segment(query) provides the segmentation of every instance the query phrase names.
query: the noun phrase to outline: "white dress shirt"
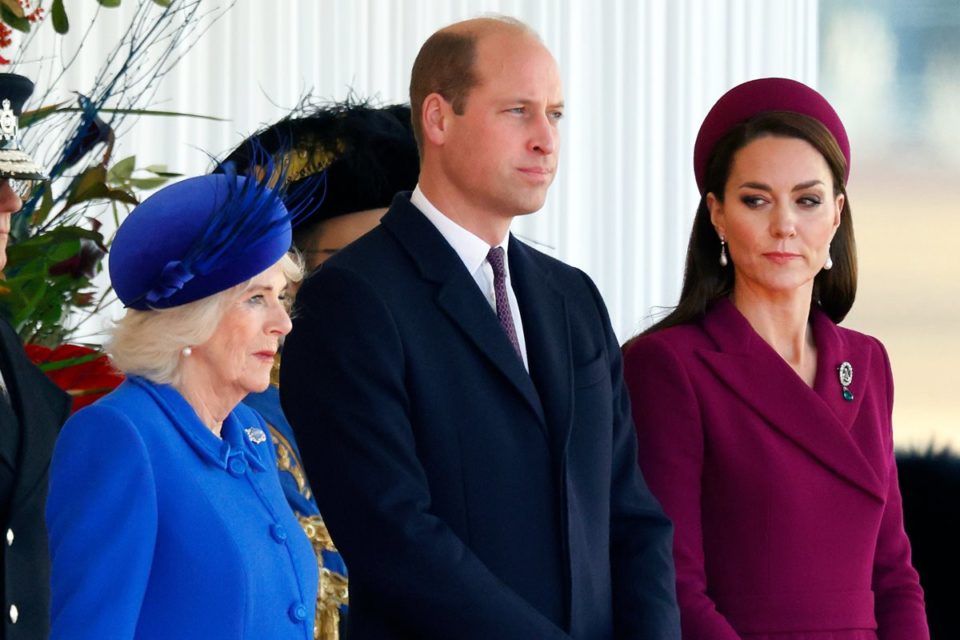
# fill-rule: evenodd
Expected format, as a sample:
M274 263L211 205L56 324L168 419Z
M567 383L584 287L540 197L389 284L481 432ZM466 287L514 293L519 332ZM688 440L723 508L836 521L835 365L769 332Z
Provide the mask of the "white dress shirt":
M435 207L425 196L417 185L411 196L411 203L418 208L437 229L448 243L457 253L490 305L496 315L496 302L493 270L487 259L487 255L491 248L486 242L449 218ZM504 249L505 284L512 317L524 366L529 371L525 341L521 317L516 296L513 289L510 274L508 246L509 234L497 245Z

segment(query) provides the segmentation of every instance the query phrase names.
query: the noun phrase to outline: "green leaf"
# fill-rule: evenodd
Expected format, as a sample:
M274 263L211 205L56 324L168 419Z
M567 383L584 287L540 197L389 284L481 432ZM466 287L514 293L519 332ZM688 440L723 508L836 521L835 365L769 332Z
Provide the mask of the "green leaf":
M220 122L229 122L229 119L221 118L210 116L180 112L138 109L120 108L102 108L98 110L101 113L107 113L142 116L140 115L161 116L186 117L202 119ZM59 112L82 112L83 109L76 107L67 107L56 110Z
M126 190L110 188L106 183L107 175L106 169L101 165L96 165L87 169L75 179L68 189L69 193L66 202L66 207L82 202L98 199L102 199L118 201L133 205L139 204L139 200Z
M21 18L25 18L25 14L23 8L17 0L0 0L0 6L7 9L12 12L15 16Z
M60 112L62 106L70 103L63 102L57 104L45 106L31 111L24 111L19 118L19 128L23 129L36 123L53 114Z
M134 170L136 157L135 155L117 161L110 170L108 177L108 180L112 183L129 180Z
M171 0L153 0L154 3L162 7L169 7L171 4Z
M152 190L160 187L167 183L169 179L165 177L158 177L154 178L132 178L128 181L130 185L139 190Z
M121 0L97 0L101 6L113 8L121 6Z
M101 352L94 352L81 356L55 361L41 363L38 367L42 372L48 372L67 368L91 362L103 356Z
M105 188L106 170L102 165L96 165L89 168L75 178L68 188L67 206L89 199L88 193L99 185Z
M47 218L53 206L53 195L50 181L43 184L43 193L39 207L35 210L31 219L31 224L35 226L42 224Z
M23 15L21 7L19 16L10 9L10 4L5 0L0 0L0 20L16 30L26 33L30 33L31 24Z
M153 173L156 175L166 177L180 177L184 174L169 171L167 165L163 164L153 164L143 168L143 170Z
M69 30L69 23L63 3L63 0L53 0L51 11L51 15L53 27L56 33L61 34L66 34Z
M80 239L85 238L94 240L101 237L99 233L73 226L56 227L49 232L18 243L8 248L9 275L8 282L14 282L19 278L44 273L52 265L76 255L80 248Z
M109 187L103 183L96 183L89 186L85 191L70 202L70 204L91 200L102 199L117 201L126 203L132 205L138 205L140 201L132 194L125 190L121 189L114 189Z

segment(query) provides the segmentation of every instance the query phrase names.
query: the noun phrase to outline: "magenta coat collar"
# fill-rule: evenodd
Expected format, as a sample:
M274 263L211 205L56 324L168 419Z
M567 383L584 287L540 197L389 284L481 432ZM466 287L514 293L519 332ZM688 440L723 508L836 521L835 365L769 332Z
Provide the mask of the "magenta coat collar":
M881 503L884 499L885 490L878 474L851 436L850 428L858 414L864 397L870 391L864 388L865 373L871 369L871 350L853 349L835 324L817 307L811 311L811 322L818 351L817 375L813 389L807 386L782 358L756 333L736 307L726 299L720 299L707 313L702 323L703 329L716 343L718 351L700 350L698 354L723 382L769 421L770 425L805 450L840 477L861 489ZM855 373L849 388L853 394L853 401L844 401L837 371L842 362L850 362ZM811 422L828 426L813 432L809 426Z

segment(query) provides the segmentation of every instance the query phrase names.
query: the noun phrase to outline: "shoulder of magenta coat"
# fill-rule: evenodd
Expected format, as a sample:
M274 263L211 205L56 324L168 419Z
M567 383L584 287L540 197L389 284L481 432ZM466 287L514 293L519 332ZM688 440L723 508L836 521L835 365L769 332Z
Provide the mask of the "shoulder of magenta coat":
M700 320L670 327L653 333L639 335L623 344L625 367L630 368L638 358L649 357L650 353L671 353L682 363L695 354L711 351L744 354L756 353L758 349L768 351L759 336L729 301L724 299L714 303ZM816 307L811 310L811 323L818 341L818 350L825 351L829 360L844 354L855 354L861 356L871 374L889 370L889 359L881 342L875 337L836 324Z

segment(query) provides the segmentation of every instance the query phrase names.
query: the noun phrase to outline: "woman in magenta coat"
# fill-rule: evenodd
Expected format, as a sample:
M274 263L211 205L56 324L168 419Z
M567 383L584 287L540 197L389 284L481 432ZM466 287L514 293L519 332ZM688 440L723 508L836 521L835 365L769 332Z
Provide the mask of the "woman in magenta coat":
M680 303L667 317L625 347L625 373L631 394L644 476L674 522L678 595L684 639L921 640L928 638L923 597L904 530L893 450L891 422L893 382L887 353L877 339L837 326L853 304L856 287L856 256L849 200L845 188L849 165L849 144L841 121L823 97L804 85L787 79L769 78L742 84L724 95L707 115L696 141L694 165L702 197L691 236Z

